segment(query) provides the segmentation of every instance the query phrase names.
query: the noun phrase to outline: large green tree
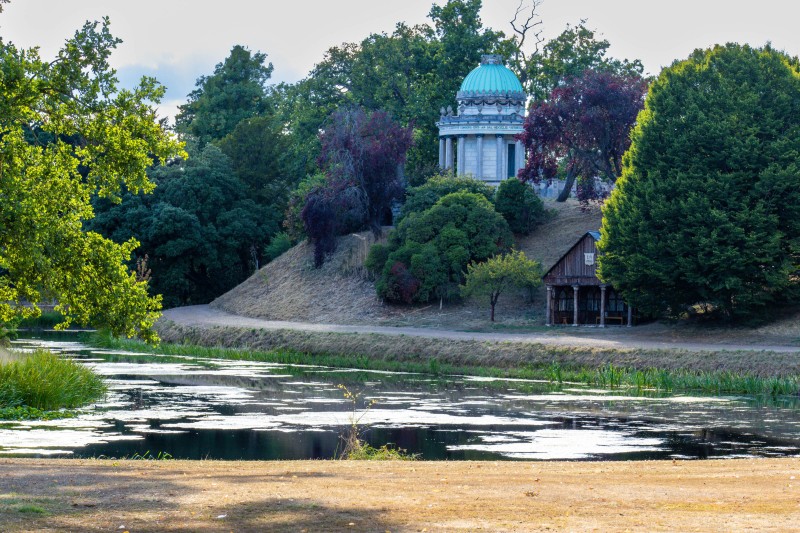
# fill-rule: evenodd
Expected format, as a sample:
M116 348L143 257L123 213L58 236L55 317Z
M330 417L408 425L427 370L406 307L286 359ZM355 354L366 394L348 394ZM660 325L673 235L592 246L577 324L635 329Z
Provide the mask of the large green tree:
M179 144L160 124L153 108L165 91L153 78L145 78L132 90L117 90L117 80L107 60L120 41L111 35L107 19L82 26L52 60L42 60L37 48L25 50L0 39L0 321L37 314L39 309L24 307L25 301L35 304L49 298L56 299L68 325L72 321L111 329L115 333L156 340L152 327L160 308L160 299L148 296L146 283L138 282L125 263L138 244L133 238L119 245L83 228L85 222L93 217L91 197L118 198L122 184L129 190L149 192L154 188L145 171L156 160L163 162L183 152Z
M259 52L252 53L240 44L232 48L229 56L222 62L217 64L212 75L200 77L196 83L196 89L188 95L188 102L180 107L180 111L176 117L176 128L179 132L191 135L202 145L208 142L219 140L229 134L242 120L263 114L267 107L266 83L274 69L271 63L266 63L266 54Z
M732 317L753 317L772 304L793 300L797 293L800 262L800 72L797 60L773 49L729 44L695 52L687 59L664 70L652 85L632 136L632 144L624 159L623 174L604 210L599 266L600 278L616 286L630 303L646 312L679 315L689 306L703 304Z
M213 144L202 149L190 148L191 157L187 160L177 160L166 166L153 169L150 176L158 186L152 195L145 196L127 193L119 205L98 205L98 215L92 226L115 240L124 241L132 236L142 243L136 255L140 258L147 256L153 290L163 295L165 306L206 303L247 278L258 266L270 237L278 232L281 212L259 203L248 197L248 190L232 170L230 160Z

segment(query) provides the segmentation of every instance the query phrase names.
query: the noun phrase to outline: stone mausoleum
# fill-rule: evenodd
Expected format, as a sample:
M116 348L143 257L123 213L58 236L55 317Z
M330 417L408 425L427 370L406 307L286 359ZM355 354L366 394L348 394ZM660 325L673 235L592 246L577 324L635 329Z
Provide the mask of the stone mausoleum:
M441 110L441 117L437 125L439 129L439 166L446 170L452 170L458 175L471 175L494 186L509 177L515 176L524 165L525 158L522 143L513 137L522 132L525 113L526 96L519 80L511 70L504 66L500 55L483 55L479 66L469 73L462 83L456 97L458 105L456 112L450 107Z

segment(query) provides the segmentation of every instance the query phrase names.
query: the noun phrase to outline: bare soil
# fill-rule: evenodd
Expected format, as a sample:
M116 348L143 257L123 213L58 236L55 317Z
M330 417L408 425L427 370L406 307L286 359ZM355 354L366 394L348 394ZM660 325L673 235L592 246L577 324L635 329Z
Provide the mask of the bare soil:
M48 460L4 459L0 461L0 530L6 532L37 531L110 531L151 532L174 531L327 531L534 531L557 530L636 531L800 531L800 459L627 462L393 462L301 461L251 462L184 461Z

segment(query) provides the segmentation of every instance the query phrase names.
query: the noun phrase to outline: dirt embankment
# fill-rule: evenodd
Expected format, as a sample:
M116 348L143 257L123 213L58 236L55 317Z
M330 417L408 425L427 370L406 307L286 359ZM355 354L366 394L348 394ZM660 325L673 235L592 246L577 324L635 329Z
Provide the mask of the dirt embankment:
M26 460L0 459L0 530L7 532L34 531L128 531L133 532L196 531L293 531L542 531L546 530L645 531L800 531L800 460L790 459L671 462L388 462L298 461L252 462L195 461Z
M787 347L785 352L762 351L755 347L734 351L717 349L714 345L702 345L701 349L656 348L604 342L590 338L578 345L567 340L563 343L529 340L521 335L514 336L514 340L476 340L461 332L439 332L427 330L425 336L370 333L352 333L290 329L270 329L246 326L198 324L186 325L163 319L156 325L160 336L167 342L259 350L288 349L316 354L341 355L363 355L389 361L408 361L427 364L433 361L458 366L520 368L528 365L543 366L556 362L565 367L602 368L610 364L626 368L701 371L725 371L769 377L799 375L800 359L797 348ZM592 344L607 345L593 348Z
M479 327L488 323L488 306L481 302L444 303L440 310L439 304L412 306L387 306L376 296L374 282L368 278L363 266L369 247L376 241L369 232L341 237L334 255L319 269L313 268L313 247L306 243L301 243L261 269L243 283L213 302L211 306L241 316L278 320L347 324L379 324L403 326L442 327ZM564 203L546 202L553 215L531 235L518 238L517 247L548 269L587 231L599 228L601 216L598 207L584 212L576 201ZM542 324L544 319L544 288L532 294L519 291L504 294L498 306L498 320L505 324Z

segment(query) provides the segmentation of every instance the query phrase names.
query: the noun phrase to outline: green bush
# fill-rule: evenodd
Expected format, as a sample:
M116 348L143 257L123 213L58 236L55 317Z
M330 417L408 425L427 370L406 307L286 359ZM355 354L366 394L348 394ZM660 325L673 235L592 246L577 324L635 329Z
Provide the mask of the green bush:
M39 350L32 354L17 360L0 363L0 409L13 408L23 406L47 411L65 408L76 408L92 402L103 396L107 389L101 377L95 374L92 370L69 359L62 359L47 351Z
M501 182L495 194L495 210L505 218L510 228L514 233L527 235L544 219L546 212L543 202L531 187L513 177Z
M408 189L405 203L402 208L399 220L401 220L411 213L420 213L432 207L443 197L454 192L467 192L481 195L491 202L494 196L494 189L484 182L471 177L459 176L438 175L431 178L423 185Z
M513 237L505 220L496 212L487 198L478 194L462 192L445 195L432 208L420 213L410 213L389 236L387 246L373 247L367 262L374 271L378 271L378 267L382 262L381 274L376 284L378 295L391 302L414 303L428 302L438 298L449 299L458 296L466 267L470 261L482 261L507 249L513 244Z
M270 244L265 249L265 255L268 262L272 261L287 251L292 247L292 240L286 232L280 232L272 237Z

